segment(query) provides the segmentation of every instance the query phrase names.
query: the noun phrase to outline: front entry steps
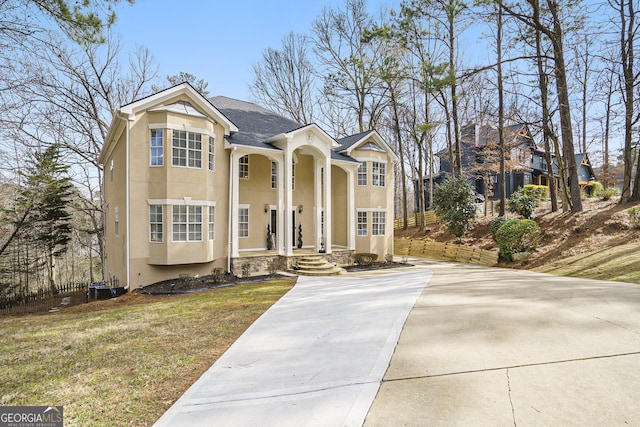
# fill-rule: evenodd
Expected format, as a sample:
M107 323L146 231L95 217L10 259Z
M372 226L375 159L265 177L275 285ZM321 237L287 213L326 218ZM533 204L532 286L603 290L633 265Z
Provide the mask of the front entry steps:
M295 270L295 274L310 276L330 276L342 274L346 270L335 266L320 256L310 256L301 258L297 262L297 267Z

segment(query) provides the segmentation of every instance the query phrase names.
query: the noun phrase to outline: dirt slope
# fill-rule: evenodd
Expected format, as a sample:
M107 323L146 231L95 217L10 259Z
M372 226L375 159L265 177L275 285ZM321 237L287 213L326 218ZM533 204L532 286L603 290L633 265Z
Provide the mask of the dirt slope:
M584 211L576 214L559 212L550 212L550 204L545 203L537 209L535 219L541 229L540 246L527 261L520 263L509 263L501 262L501 266L507 267L531 269L553 263L560 263L568 257L607 249L626 244L640 244L640 230L632 228L627 211L633 204L618 205L618 198L607 201L592 199L584 200ZM464 244L487 249L498 249L490 233L489 221L496 216L481 216L472 231L468 233L463 242ZM424 239L445 242L456 242L455 238L442 224L430 225L423 233L416 228L405 230L395 230L396 238Z

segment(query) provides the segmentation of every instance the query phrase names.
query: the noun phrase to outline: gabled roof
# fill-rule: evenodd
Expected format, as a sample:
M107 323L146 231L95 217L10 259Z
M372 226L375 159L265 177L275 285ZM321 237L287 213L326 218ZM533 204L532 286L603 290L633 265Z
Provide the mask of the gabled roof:
M490 141L498 145L499 137L498 127L484 125L478 125L473 123L462 127L460 134L462 143L473 146L477 148L484 148ZM530 144L535 148L532 137L526 124L516 124L503 127L504 139L513 142L518 142L522 144L526 143Z
M372 143L386 152L392 157L393 161L397 161L399 160L397 156L376 130L370 130L342 138L337 141L341 145L335 150L339 153L344 155L351 156L351 152L355 149L361 149Z
M288 119L255 104L248 102L222 96L216 96L209 99L211 103L238 126L240 131L226 138L229 143L264 148L277 149L277 148L265 142L275 135L290 132L304 126L294 121Z

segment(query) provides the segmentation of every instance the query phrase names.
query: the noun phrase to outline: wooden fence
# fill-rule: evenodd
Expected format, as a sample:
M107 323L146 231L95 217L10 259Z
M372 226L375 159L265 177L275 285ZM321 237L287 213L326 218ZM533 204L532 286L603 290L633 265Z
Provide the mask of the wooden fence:
M485 250L451 243L444 243L431 241L410 239L396 239L394 249L395 255L421 256L427 258L468 263L491 266L497 265L499 255L498 251Z
M434 224L438 222L435 212L430 210L422 213L416 213L408 215L407 220L407 227L414 227L418 225L420 216L424 216L425 224L426 225ZM399 229L403 227L404 220L403 217L394 219L394 228Z
M90 283L70 283L56 286L56 291L55 293L50 290L42 290L27 294L16 294L9 296L0 297L0 314L15 314L38 313L47 312L62 305L74 305L80 303L87 302L87 293ZM110 286L117 286L120 284L116 278L106 282L105 285Z

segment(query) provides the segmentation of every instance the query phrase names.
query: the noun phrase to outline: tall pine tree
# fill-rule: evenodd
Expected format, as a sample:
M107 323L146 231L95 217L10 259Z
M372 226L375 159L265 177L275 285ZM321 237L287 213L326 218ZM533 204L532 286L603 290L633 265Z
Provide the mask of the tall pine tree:
M71 216L67 209L74 188L68 175L68 166L61 162L59 146L53 145L41 152L34 152L29 160L26 169L21 173L26 179L25 186L22 190L18 200L18 207L28 213L24 226L29 229L28 236L31 241L44 251L47 262L49 286L55 293L55 259L66 252L68 243L71 239Z

